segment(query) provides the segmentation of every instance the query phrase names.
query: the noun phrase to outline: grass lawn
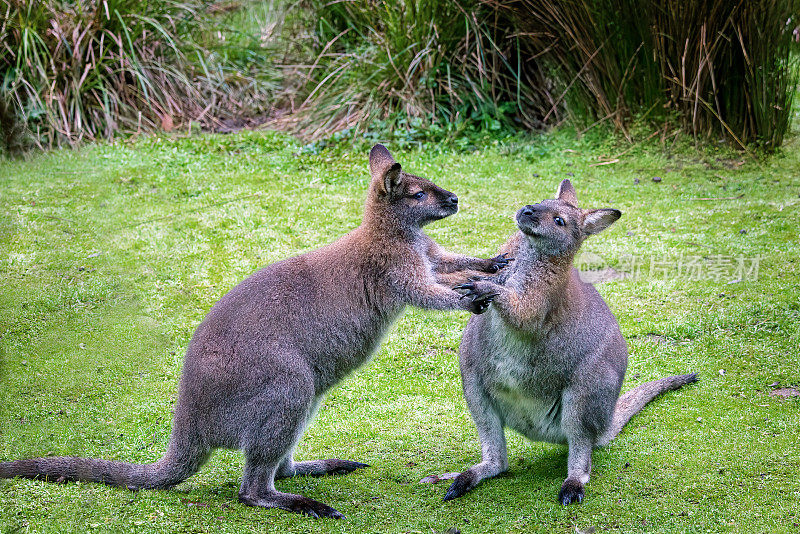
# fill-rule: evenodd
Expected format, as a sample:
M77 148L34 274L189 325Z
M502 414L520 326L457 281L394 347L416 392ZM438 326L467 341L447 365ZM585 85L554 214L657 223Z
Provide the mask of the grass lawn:
M597 285L619 320L632 356L624 389L664 375L698 371L700 382L658 399L633 420L611 445L594 453L593 475L583 504L562 507L555 500L566 471L566 447L529 442L509 431L510 470L457 500L442 503L447 484L418 484L424 476L465 469L480 459L480 446L460 390L456 347L468 314L407 310L373 361L332 392L298 447L297 459L341 457L365 462L373 466L347 476L280 480L276 487L326 502L348 516L345 521L320 521L276 510L252 509L236 502L243 459L239 452L217 451L199 473L172 490L134 492L95 484L0 480L0 532L400 532L443 533L454 527L464 533L605 530L628 532L797 532L800 528L800 397L787 396L800 389L800 216L800 138L791 139L780 154L763 162L723 152L697 152L687 145L669 157L657 146L619 147L609 141L558 134L524 145L496 146L472 153L394 152L405 168L459 194L462 211L429 227L429 235L451 250L489 256L514 231L511 217L521 205L552 197L561 178L571 177L584 207L615 207L624 212L621 220L583 247L592 263L629 276ZM327 244L359 223L368 177L365 150L305 153L294 139L268 131L225 136L165 137L44 154L23 162L0 161L0 460L49 455L78 455L142 462L156 461L165 449L183 353L195 327L216 299L262 265Z

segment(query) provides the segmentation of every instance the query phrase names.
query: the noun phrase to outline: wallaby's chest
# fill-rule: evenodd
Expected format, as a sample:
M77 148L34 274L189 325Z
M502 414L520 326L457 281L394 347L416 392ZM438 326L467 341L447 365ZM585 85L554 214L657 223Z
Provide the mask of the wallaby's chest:
M487 394L493 401L494 406L502 415L506 425L532 440L562 443L566 440L561 424L561 402L563 390L567 384L566 373L562 361L551 353L546 339L538 339L521 335L498 324L497 318L487 317L489 323L484 340L487 345L482 352L487 356L481 364L483 378L482 382Z

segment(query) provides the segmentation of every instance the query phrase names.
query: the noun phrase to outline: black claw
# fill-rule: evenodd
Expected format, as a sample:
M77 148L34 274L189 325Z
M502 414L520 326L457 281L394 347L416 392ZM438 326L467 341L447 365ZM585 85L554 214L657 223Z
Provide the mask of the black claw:
M460 496L460 495L455 492L454 492L451 487L446 493L443 498L443 501L446 501L454 499Z
M459 497L464 494L460 487L456 487L456 483L454 482L447 491L443 498L443 501L448 501Z
M494 263L489 269L490 272L495 273L500 270L508 266L509 262L514 260L512 258L508 258L508 253L503 253L491 259Z
M328 461L329 467L327 473L321 473L320 475L328 474L333 475L342 475L350 473L357 469L369 467L371 466L363 463L347 460L332 459Z
M292 496L291 500L277 506L291 512L307 515L315 519L324 518L344 519L345 516L333 508L322 503L306 497L300 496ZM257 500L253 500L245 496L240 495L240 500L246 504L253 505L264 505Z
M474 475L469 471L465 471L457 477L448 489L443 499L443 501L451 500L462 496L475 486L473 482Z
M474 284L470 283L465 283L467 284L462 284L454 287L451 289L456 290L466 290L470 291L474 289Z
M472 312L476 314L481 314L485 312L489 307L498 293L490 293L474 297L471 303L472 305Z
M579 481L572 479L567 479L562 486L558 496L558 501L563 505L567 505L573 503L581 503L584 496L584 490L583 486Z
M343 514L333 508L318 502L314 502L309 499L310 503L299 506L291 510L297 513L304 514L316 519L323 518L344 519L345 517Z

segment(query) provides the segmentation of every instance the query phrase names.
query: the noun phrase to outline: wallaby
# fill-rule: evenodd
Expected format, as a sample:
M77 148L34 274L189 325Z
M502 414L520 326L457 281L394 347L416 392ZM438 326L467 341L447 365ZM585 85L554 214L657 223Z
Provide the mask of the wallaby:
M273 507L317 517L344 518L340 512L324 504L302 496L276 491L273 479L298 475L344 474L367 465L339 459L295 462L292 452L327 391L370 358L406 305L442 310L485 311L493 295L470 292L468 299L437 279L466 280L458 271L492 273L508 264L507 258L479 259L445 252L421 230L425 224L457 213L458 197L426 179L404 172L385 147L377 144L368 155L371 178L361 225L328 246L262 268L229 291L212 308L196 330L187 348L175 409L171 436L164 457L152 464L143 465L74 457L41 458L0 463L0 478L23 477L57 482L79 480L97 482L134 489L173 487L197 471L215 448L242 449L246 460L238 499L249 505Z
M584 485L589 481L592 449L607 444L644 405L661 393L696 381L696 373L668 377L641 385L618 398L628 362L627 348L616 319L594 286L581 281L571 262L584 239L605 229L622 215L617 209L581 210L578 206L576 191L568 180L561 182L555 199L524 207L515 214L518 230L501 249L515 258L514 264L494 277L469 282L457 288L481 294L497 294L487 313L469 319L460 346L460 366L464 394L478 432L482 449L482 462L459 474L446 493L444 500L455 499L475 487L480 481L508 470L504 427L510 427L530 439L568 445L567 476L557 498L564 505L584 499Z

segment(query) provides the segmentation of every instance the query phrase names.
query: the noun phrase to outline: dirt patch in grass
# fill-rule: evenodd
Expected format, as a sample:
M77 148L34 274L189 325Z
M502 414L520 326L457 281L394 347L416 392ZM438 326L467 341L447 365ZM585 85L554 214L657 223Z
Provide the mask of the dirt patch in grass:
M630 276L628 273L622 272L610 267L593 270L580 270L579 273L580 278L583 282L593 284L604 283L627 278Z
M800 391L793 387L781 387L783 388L778 388L771 391L769 393L770 396L775 397L787 398L800 396Z

